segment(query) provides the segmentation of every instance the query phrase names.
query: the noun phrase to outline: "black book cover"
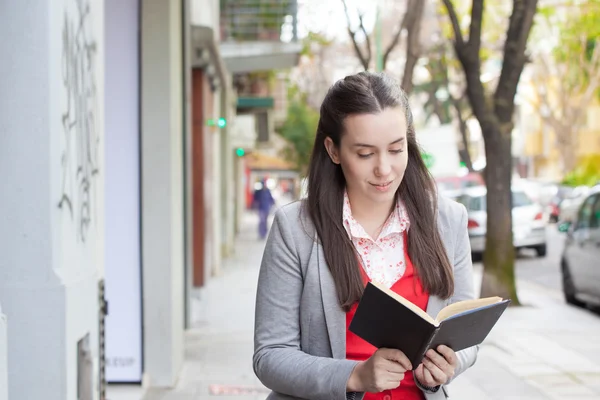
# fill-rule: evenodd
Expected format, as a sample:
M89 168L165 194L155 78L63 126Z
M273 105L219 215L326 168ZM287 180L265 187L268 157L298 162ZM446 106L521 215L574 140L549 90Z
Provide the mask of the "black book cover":
M510 300L506 300L472 310L466 311L443 321L437 326L422 317L406 306L369 282L366 287L353 319L349 327L350 331L357 335L377 348L393 348L401 350L411 362L413 368L417 368L427 350L442 344L452 348L455 352L481 343L487 336L509 304Z

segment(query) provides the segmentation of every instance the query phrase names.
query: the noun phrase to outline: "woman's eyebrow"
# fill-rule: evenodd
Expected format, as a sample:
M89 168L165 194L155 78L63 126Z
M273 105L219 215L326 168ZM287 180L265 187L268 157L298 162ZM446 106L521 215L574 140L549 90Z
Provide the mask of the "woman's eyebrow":
M356 143L352 146L357 147L362 147L373 148L377 146L373 145L364 143ZM396 144L401 142L405 140L405 138L403 137L398 139L397 139L390 143L390 145Z

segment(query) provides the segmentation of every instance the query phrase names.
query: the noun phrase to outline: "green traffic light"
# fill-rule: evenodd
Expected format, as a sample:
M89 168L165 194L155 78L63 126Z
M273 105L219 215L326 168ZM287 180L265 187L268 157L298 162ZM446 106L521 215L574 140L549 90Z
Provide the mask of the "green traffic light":
M245 152L246 151L242 148L238 148L237 150L236 148L236 154L239 158L240 157L244 156Z
M217 125L219 128L223 128L225 127L227 123L225 118L219 118L217 124Z

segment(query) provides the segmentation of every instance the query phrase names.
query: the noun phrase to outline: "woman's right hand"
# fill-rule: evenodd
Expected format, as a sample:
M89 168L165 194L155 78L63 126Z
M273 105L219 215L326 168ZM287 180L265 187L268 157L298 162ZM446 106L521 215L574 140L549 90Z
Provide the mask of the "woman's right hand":
M376 393L397 388L404 377L404 372L412 370L412 366L410 362L403 352L399 350L380 348L367 360L359 363L354 369L348 381L347 390L351 392L369 392Z

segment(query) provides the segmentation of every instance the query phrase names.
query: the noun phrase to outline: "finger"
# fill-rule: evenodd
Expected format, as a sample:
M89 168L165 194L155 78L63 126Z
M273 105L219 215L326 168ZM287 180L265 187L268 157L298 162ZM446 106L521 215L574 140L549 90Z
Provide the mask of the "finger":
M412 366L409 360L403 352L399 350L395 349L382 349L382 356L387 359L394 361L398 363L406 370L412 370Z
M414 375L416 379L420 382L425 383L424 372L424 367L422 363L414 370Z
M399 363L395 361L386 359L384 364L383 365L386 370L391 373L398 374L402 374L408 370L405 368Z
M388 374L387 380L390 384L395 385L394 388L398 387L403 379L404 379L404 373L392 373Z
M430 359L426 358L423 361L424 366L431 376L435 383L434 387L435 386L444 384L448 381L448 377L442 369L441 369L434 363Z
M449 364L455 368L458 363L458 360L456 354L452 349L447 346L443 345L441 345L437 347L437 351L444 357Z
M432 362L439 368L444 371L446 371L452 369L452 368L444 356L432 349L426 353L426 358L427 358Z
M422 382L420 379L420 382L427 386L437 386L437 384L429 371L423 363L423 378Z

